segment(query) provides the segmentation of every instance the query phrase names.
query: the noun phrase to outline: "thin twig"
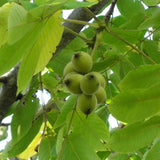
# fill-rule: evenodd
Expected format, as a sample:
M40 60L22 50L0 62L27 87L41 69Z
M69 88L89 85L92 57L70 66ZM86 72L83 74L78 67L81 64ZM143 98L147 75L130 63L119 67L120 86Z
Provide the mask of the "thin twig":
M97 50L97 49L99 46L102 39L102 31L98 32L97 31L96 38L95 42L94 47L91 54L92 58L93 58Z
M86 7L83 8L94 18L94 20L98 23L100 23L101 22L90 9Z
M113 0L111 4L111 6L109 10L106 14L104 19L106 24L107 26L108 24L108 23L112 14L113 14L114 8L116 4L117 0Z
M160 29L160 26L158 27L154 30L150 32L148 36L147 36L142 40L144 41L149 38L152 34ZM142 42L142 41L141 40L141 42Z
M93 44L92 40L87 39L79 34L72 30L67 27L64 27L64 29L76 36L80 38L88 44Z
M94 23L90 23L83 21L70 19L64 19L65 22L69 22L83 25L88 25L92 27L97 28L99 27L98 24Z

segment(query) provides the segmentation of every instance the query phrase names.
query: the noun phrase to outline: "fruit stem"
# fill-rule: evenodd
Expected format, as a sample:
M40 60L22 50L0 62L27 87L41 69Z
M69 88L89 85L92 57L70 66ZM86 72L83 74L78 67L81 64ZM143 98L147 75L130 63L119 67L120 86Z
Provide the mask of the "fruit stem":
M96 52L98 47L99 47L102 37L102 31L98 32L97 32L96 36L96 40L94 46L94 47L91 54L92 58L93 58Z
M128 45L133 49L146 58L153 64L155 64L157 63L153 60L142 51L140 50L129 42L122 37L120 36L112 30L110 30L112 29L106 26L106 31L112 35L116 37Z
M92 40L87 39L74 31L69 28L64 26L64 29L76 36L80 38L84 41L89 44L92 44L93 43Z
M91 18L95 18L94 19L97 23L101 23L101 22L95 15L91 10L86 7L83 8L87 11L85 12L87 12L93 17Z
M76 20L68 19L64 19L63 18L64 22L69 22L83 25L88 25L95 28L99 28L99 25L96 23L89 23L85 21Z

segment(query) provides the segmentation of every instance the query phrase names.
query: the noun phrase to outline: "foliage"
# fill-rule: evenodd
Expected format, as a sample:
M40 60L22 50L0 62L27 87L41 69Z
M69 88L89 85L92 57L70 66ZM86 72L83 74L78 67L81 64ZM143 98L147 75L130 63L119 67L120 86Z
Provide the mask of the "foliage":
M5 0L0 3L0 76L7 72L20 62L20 65L17 80L17 96L20 92L24 95L22 99L14 103L10 109L8 115L13 115L11 125L11 131L12 139L0 153L0 159L4 159L12 157L16 157L24 159L34 156L40 160L104 160L108 157L108 160L158 160L160 156L160 141L159 137L160 133L160 30L160 9L157 5L160 1L158 0L118 0L116 4L120 13L118 16L113 16L109 21L105 21L106 15L102 12L105 8L101 9L102 14L97 16L93 21L89 23L76 20L71 22L90 26L83 29L72 42L67 45L57 56L53 57L58 45L63 37L62 36L64 29L69 30L61 25L64 22L62 10L83 7L91 7L99 2L96 0L89 0L85 2L79 2L75 0L35 0L33 4L28 0ZM97 106L94 112L87 116L80 112L76 105L77 95L71 95L63 86L63 70L66 64L70 61L73 54L78 51L84 51L89 53L92 57L94 62L92 71L100 72L105 78L107 84L105 90L107 94L107 100L105 104ZM42 105L37 97L37 90L46 90L50 98L49 103ZM0 132L0 140L6 139L8 127L2 126ZM109 117L111 114L118 122L119 126L113 130ZM45 99L42 93L41 98L44 103Z

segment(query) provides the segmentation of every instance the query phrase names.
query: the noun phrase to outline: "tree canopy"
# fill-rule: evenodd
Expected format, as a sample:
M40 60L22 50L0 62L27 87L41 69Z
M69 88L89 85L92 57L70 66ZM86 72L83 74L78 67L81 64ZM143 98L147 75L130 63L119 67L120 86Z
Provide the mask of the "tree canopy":
M11 132L11 140L0 152L0 159L47 160L154 160L160 159L160 58L160 0L87 0L83 1L71 0L1 0L0 3L0 141L6 140L8 136L8 132ZM74 55L77 59L79 53L87 53L88 57L84 60L81 66L77 70L72 62L71 68L64 72L64 68L73 60ZM90 90L94 89L94 85L91 81L82 86L82 77L86 77L90 73L90 79L97 77L98 86L95 93L86 93L83 88L91 86ZM109 119L111 114L117 121L117 127L113 128ZM62 11L74 9L67 18L63 18L65 13ZM12 116L11 123L4 123L3 119L8 116ZM64 86L71 84L73 79L77 79L71 90ZM65 81L65 77L68 72L72 72L72 79ZM78 93L72 92L77 84L81 87ZM103 100L97 105L99 93ZM46 103L45 90L50 98ZM119 10L119 15L115 15L115 6ZM86 102L90 108L85 110ZM105 79L102 83L100 80L101 76ZM40 97L36 96L38 92L42 93ZM84 67L86 65L90 66L88 70ZM97 93L102 87L103 92ZM89 101L92 96L92 102Z

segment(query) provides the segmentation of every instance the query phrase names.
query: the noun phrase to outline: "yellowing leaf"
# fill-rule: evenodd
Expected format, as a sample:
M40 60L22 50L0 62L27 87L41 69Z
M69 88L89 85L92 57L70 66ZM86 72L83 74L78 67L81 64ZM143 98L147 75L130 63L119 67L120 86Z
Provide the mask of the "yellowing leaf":
M56 47L58 44L61 38L63 31L63 27L60 25L61 21L58 17L60 13L59 11L47 20L45 25L45 21L39 22L37 25L37 30L34 31L37 32L37 38L33 45L32 49L31 50L22 60L19 71L18 78L18 89L17 93L18 93L26 88L30 81L33 75L43 70L48 63L52 56L52 55L56 49Z
M18 154L18 158L25 160L27 160L38 152L35 151L35 149L40 139L41 135L40 131L33 140L25 150L19 155Z
M59 43L61 39L63 31L64 28L61 25L62 20L59 17L59 13L60 15L61 11L58 11L49 19L43 29L37 42L37 45L35 46L37 49L37 51L39 47L40 49L40 55L39 59L35 72L35 74L44 69L44 68L48 63L56 49L56 47Z
M30 81L32 77L36 67L37 63L39 57L40 47L39 48L33 47L29 53L24 56L21 62L18 74L18 79L17 83L18 87L17 93L18 93L24 89L26 88ZM35 38L33 38L33 46L36 42L37 38L40 33L41 30L43 26L43 22L41 23L42 22L38 23L37 23L36 27L32 29L36 32L34 32L35 36Z

